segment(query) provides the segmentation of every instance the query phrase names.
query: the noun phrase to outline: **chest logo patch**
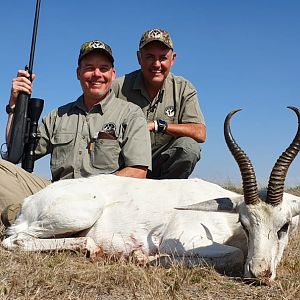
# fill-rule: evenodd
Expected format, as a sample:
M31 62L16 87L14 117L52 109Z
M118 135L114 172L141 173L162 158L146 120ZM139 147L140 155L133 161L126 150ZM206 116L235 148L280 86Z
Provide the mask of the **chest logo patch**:
M169 117L173 117L175 113L174 106L169 106L165 108L165 115Z
M115 123L111 122L110 122L108 123L107 123L103 125L103 130L102 128L103 132L104 132L112 134L115 134L116 128L116 127Z

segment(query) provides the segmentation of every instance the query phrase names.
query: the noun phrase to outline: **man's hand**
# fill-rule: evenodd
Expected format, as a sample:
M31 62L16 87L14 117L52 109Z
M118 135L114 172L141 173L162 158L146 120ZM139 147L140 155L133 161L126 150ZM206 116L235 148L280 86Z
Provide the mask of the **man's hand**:
M119 176L127 177L142 178L146 178L147 172L147 167L143 166L132 166L130 167L126 167L116 172L116 175Z
M19 70L15 79L13 79L12 83L11 94L9 102L9 105L12 107L16 104L17 98L20 92L25 92L23 93L31 94L32 92L32 83L29 78L30 78L30 74L27 71L23 70ZM35 76L36 75L32 74L32 80L34 80Z
M147 124L149 132L154 132L155 127L154 122L155 121L149 121Z

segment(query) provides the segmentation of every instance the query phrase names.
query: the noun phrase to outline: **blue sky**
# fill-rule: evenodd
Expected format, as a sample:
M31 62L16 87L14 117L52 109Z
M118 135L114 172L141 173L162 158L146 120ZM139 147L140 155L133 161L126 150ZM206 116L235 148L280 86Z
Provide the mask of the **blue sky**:
M290 105L300 107L300 17L300 1L296 0L234 0L138 1L54 0L48 1L42 0L34 66L34 71L37 75L32 96L45 99L44 115L55 107L74 100L82 93L76 77L76 64L80 46L83 42L98 38L111 45L115 56L117 73L120 76L138 68L136 52L141 34L146 30L153 28L163 28L169 31L172 37L177 55L177 59L172 71L190 80L198 91L202 110L205 116L207 128L207 141L202 148L202 158L194 171L193 176L220 183L241 183L238 167L226 147L223 136L223 121L228 112L237 108L243 108L232 121L232 131L236 140L250 158L254 166L259 184L265 185L275 161L291 142L297 130L297 120L293 112L285 108ZM10 93L11 80L15 77L17 70L28 64L35 5L35 0L11 0L0 2L1 43L0 54L0 67L1 105L0 120L1 124L0 141L4 143L4 132L6 121L5 107ZM300 153L290 168L287 177L287 185L300 185ZM36 162L35 173L49 177L49 159L43 159Z

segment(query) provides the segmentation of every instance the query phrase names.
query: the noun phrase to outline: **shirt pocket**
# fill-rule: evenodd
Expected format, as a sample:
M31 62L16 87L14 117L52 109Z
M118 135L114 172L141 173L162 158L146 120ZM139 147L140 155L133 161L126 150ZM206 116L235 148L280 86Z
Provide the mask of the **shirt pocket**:
M111 173L117 171L120 167L119 157L120 155L121 149L118 141L117 140L105 139L97 139L95 142L94 151L91 152L91 163L93 167L104 173Z
M51 165L54 166L60 165L64 163L74 150L74 140L75 134L71 133L58 133L60 134L56 134L51 138L51 142L53 146L52 156L51 157Z

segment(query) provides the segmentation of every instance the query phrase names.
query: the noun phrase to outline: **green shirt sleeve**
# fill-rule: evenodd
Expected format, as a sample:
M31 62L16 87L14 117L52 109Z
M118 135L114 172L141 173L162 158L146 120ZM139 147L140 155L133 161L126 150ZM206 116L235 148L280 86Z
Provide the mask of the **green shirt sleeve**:
M122 154L124 158L125 166L134 166L138 165L143 166L147 166L151 171L151 146L150 135L147 127L147 123L144 115L140 108L136 106L135 111L130 117L127 121L126 127L124 130L124 134L123 139L124 143L122 149Z
M182 104L181 106L179 115L180 123L201 123L205 125L205 122L204 117L200 108L199 101L196 90L192 84L188 81L186 81L182 95Z

